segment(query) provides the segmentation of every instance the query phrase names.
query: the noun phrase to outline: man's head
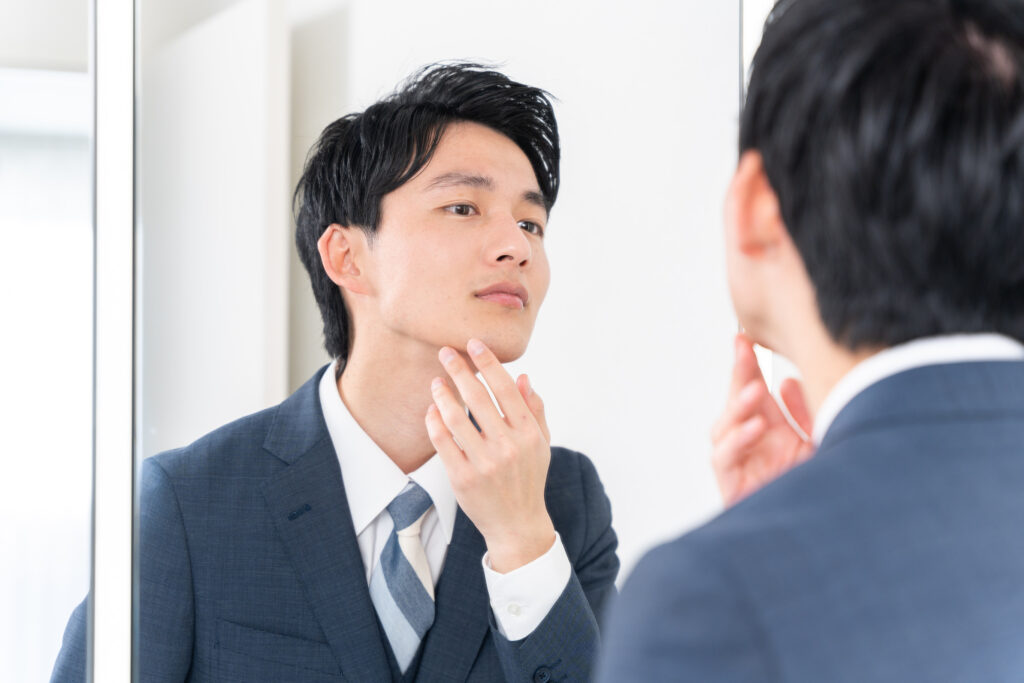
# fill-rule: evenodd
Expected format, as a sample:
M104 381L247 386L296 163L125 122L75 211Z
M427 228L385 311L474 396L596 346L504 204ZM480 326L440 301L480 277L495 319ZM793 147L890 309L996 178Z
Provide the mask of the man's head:
M1005 0L781 0L773 10L753 62L740 136L741 159L727 205L730 284L740 321L760 342L778 343L778 321L792 315L786 308L811 304L832 341L851 351L881 348L928 335L993 331L1024 339L1024 1ZM780 290L803 279L810 295L786 302Z
M354 335L353 317L391 332L432 343L464 346L467 336L481 337L505 360L522 354L548 283L547 261L543 250L542 233L559 188L559 139L552 106L544 91L512 81L500 73L472 64L430 65L412 76L396 92L360 113L347 115L329 125L313 147L296 190L296 244L322 314L326 348L331 357L347 358Z

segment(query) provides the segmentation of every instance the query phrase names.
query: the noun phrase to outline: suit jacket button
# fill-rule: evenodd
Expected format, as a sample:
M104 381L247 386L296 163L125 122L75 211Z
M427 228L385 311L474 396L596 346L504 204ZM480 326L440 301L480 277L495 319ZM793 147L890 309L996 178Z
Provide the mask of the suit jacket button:
M549 683L552 679L552 672L546 667L540 667L534 672L533 679L534 683Z

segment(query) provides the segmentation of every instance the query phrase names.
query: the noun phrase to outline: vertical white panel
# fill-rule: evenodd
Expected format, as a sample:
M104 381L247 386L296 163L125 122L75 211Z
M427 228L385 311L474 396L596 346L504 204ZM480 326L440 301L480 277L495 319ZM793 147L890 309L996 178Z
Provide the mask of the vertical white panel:
M291 33L291 189L297 185L307 153L327 125L348 111L349 106L347 85L348 73L345 50L338 48L348 38L350 27L348 13L344 8L321 8L312 15L297 19ZM293 391L306 381L316 369L328 362L329 358L323 346L322 324L319 310L314 299L308 275L298 258L297 249L289 241L289 391ZM296 2L289 5L293 12L297 11Z
M723 269L721 206L735 160L740 62L738 2L656 1L567 3L526 0L502 6L468 0L437 0L429 3L370 0L355 0L350 6L349 64L354 108L364 108L419 65L439 59L468 58L497 62L514 78L553 92L563 144L563 188L552 215L546 242L552 266L552 285L528 353L513 369L528 372L545 401L555 443L584 451L594 460L610 496L625 571L651 545L698 523L721 505L708 463L710 426L724 402L731 365L731 340L736 328Z
M134 242L133 159L134 29L133 3L122 0L95 0L95 58L96 94L95 149L95 340L94 513L93 580L91 610L91 680L104 683L129 683L131 670L131 581L133 450L133 258Z
M142 111L140 123L141 333L142 455L186 444L216 426L279 401L285 396L287 369L287 260L289 251L287 29L278 0L243 0L190 28L184 34L145 54L142 65Z

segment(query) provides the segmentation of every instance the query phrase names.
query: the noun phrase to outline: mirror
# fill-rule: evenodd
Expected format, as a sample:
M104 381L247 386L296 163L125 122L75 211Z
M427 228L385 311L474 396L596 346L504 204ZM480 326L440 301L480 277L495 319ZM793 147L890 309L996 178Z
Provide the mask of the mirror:
M553 93L562 140L562 188L545 237L553 280L527 354L511 365L512 372L528 372L545 403L554 443L584 452L593 460L611 500L624 576L643 550L700 522L720 506L708 463L708 432L726 393L735 323L728 297L721 246L721 204L735 161L740 63L740 3L604 2L581 4L527 0L511 6L455 0L426 3L371 0L196 0L180 3L138 0L140 73L138 192L140 245L138 346L141 411L138 452L145 456L186 444L232 419L278 403L328 361L307 276L294 255L289 200L308 149L328 122L373 103L421 65L439 60L468 59L495 64L513 78Z
M0 221L3 247L0 251L0 284L6 293L2 306L5 331L0 373L4 378L2 411L8 466L0 482L0 513L5 519L0 538L6 560L0 568L0 600L5 614L0 629L0 654L6 680L48 680L71 609L80 602L90 586L90 512L92 469L93 330L92 117L93 80L89 58L89 3L82 0L42 0L31 3L6 3L0 13L0 149Z

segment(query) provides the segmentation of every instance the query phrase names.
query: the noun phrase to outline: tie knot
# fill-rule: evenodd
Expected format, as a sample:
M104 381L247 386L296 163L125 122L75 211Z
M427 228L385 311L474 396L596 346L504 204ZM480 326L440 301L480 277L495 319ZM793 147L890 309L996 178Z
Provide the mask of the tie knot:
M396 531L400 531L405 529L418 521L431 506L432 502L427 492L414 482L410 482L407 486L387 507L389 513L393 519Z

